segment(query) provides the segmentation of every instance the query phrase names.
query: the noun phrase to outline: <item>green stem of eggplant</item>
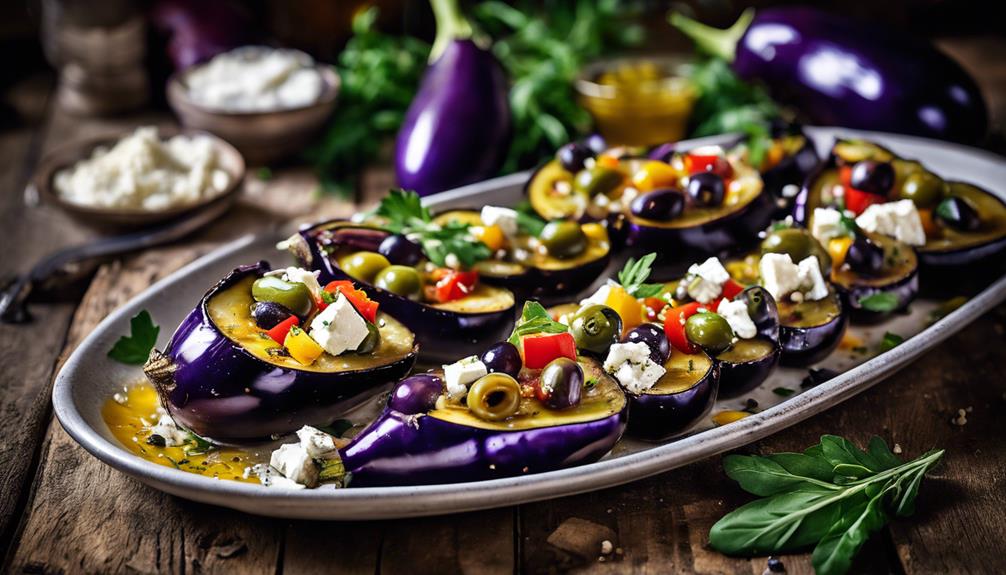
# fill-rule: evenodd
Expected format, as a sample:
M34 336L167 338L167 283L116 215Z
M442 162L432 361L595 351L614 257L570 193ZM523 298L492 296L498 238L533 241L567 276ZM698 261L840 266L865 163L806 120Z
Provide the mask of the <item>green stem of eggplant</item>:
M735 57L737 44L750 26L755 14L754 9L746 9L730 28L720 29L706 25L677 12L672 12L669 17L669 23L695 42L697 50L732 63Z
M473 35L473 29L470 23L460 10L458 0L429 0L434 13L437 29L435 39L430 54L429 63L435 62L445 50L451 41L470 39Z

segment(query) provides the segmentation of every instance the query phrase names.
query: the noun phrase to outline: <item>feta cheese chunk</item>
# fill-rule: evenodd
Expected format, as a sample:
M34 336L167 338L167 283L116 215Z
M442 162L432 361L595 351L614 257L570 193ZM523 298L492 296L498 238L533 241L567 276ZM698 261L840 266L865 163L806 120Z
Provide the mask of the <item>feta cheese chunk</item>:
M305 489L306 486L286 478L273 467L266 464L257 464L253 466L245 468L244 475L246 478L253 474L257 476L261 484L266 487L274 487L292 489Z
M581 307L586 305L597 304L603 305L606 304L607 299L610 294L612 287L619 285L612 280L608 279L605 284L598 288L598 290L590 296L580 301Z
M484 225L489 226L495 225L500 227L506 236L512 237L518 234L518 213L513 209L502 207L487 205L482 208L480 216Z
M286 280L295 283L303 283L308 289L315 300L319 300L321 297L322 288L319 283L318 278L320 271L310 271L297 267L287 267L283 274Z
M448 398L453 401L459 401L467 394L469 385L488 373L486 366L477 356L473 355L451 364L443 366Z
M822 245L826 245L832 239L844 235L845 231L841 225L842 215L840 211L830 208L815 208L813 214L811 233Z
M820 300L828 296L829 290L820 270L820 265L816 256L811 255L807 257L798 264L799 274L803 291L803 295L805 300L815 301Z
M297 483L311 488L317 484L319 473L318 467L306 449L299 444L284 444L272 452L270 459L270 466L274 468L285 477Z
M800 268L792 262L791 257L787 254L768 253L763 255L759 263L759 271L763 286L775 299L780 300L785 296L801 288Z
M748 311L747 304L742 301L736 301L724 299L720 303L716 312L725 318L736 336L743 339L749 339L757 336L757 329L750 317Z
M856 219L857 225L864 230L886 235L912 246L923 246L926 242L926 238L919 213L913 201L906 199L898 201L871 205L860 215Z
M172 447L183 445L188 439L188 433L177 426L173 419L166 413L161 415L158 421L150 430L152 435L157 435L165 439L165 446Z
M369 333L366 320L360 315L345 296L340 293L333 302L317 315L311 323L309 334L327 353L337 356L347 351L356 350L364 340Z
M687 294L700 303L710 303L722 294L722 285L730 279L730 275L716 257L711 257L701 264L693 264L688 270L689 279L687 285Z
M612 345L606 358L603 367L606 372L613 375L623 387L633 393L639 394L653 387L666 371L664 367L651 360L649 346L641 342L632 342L630 343L617 343Z
M319 459L326 459L337 457L338 452L334 437L316 428L309 426L304 426L295 433L300 440L300 444L312 458Z

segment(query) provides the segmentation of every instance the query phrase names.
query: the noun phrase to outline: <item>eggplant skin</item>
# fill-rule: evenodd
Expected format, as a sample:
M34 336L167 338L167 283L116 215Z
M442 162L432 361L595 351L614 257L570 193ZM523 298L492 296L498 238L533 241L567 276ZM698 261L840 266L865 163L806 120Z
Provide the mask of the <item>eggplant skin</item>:
M782 348L777 344L772 354L752 361L737 363L725 361L718 361L720 372L719 397L724 398L734 398L749 392L761 385L771 374L780 362Z
M221 333L212 322L206 309L206 302L215 294L250 274L259 275L269 270L268 263L260 263L238 267L204 295L198 306L185 317L162 353L155 351L154 357L144 368L157 389L163 404L174 420L202 437L226 443L237 443L264 440L273 435L292 432L305 425L324 425L332 422L350 408L372 396L376 388L399 379L412 369L418 353L416 345L409 354L390 364L368 369L339 373L312 372L280 367L260 360Z
M609 452L622 435L626 425L626 409L598 420L525 430L492 430L472 427L442 420L428 415L407 415L388 409L340 452L343 463L349 475L348 487L444 484L488 480L550 471L595 462Z
M695 425L710 412L718 396L720 384L720 366L714 360L707 374L693 386L683 391L670 394L626 394L629 400L629 418L628 433L637 438L654 441L668 439L682 434Z
M902 133L975 144L984 138L988 129L988 110L977 84L957 63L929 43L886 26L855 20L808 7L781 7L759 11L737 45L733 68L741 78L765 81L775 99L795 106L815 124Z
M818 362L826 357L837 348L843 337L849 322L848 305L842 301L842 309L840 314L827 323L809 327L795 327L784 325L780 325L780 343L782 347L781 366L802 367Z
M810 138L805 136L803 145L795 154L785 157L775 166L767 170L761 174L765 189L775 200L777 205L774 217L778 219L783 219L790 214L795 197L785 198L783 191L786 186L791 185L801 187L806 179L815 171L820 162L820 158Z
M418 92L411 103L397 138L395 158L396 172L399 185L424 196L485 179L496 174L501 165L508 147L512 130L506 77L495 58L470 40L453 40L426 72Z
M879 322L891 315L905 309L915 298L919 290L919 278L918 267L916 267L911 274L887 285L881 286L852 285L845 289L845 299L850 309L850 319L856 323L867 324ZM895 295L901 304L897 309L883 312L867 310L859 303L862 299L879 293L887 293Z

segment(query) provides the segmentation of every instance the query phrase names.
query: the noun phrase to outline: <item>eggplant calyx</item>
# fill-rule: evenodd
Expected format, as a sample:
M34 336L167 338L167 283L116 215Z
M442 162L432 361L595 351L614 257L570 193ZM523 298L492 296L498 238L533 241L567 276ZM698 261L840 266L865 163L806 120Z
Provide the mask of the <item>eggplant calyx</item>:
M460 9L458 0L430 0L436 23L436 34L429 58L431 64L440 58L449 43L455 40L464 40L471 39L473 35L473 29L470 23L462 13Z
M668 17L671 24L694 42L700 51L723 60L731 64L735 58L737 45L750 26L755 16L755 10L750 8L745 10L734 24L726 29L719 29L703 24L676 11L672 11Z
M149 357L143 368L144 373L148 379L152 382L158 391L169 392L173 390L175 386L174 376L177 366L170 356L161 352L155 348L151 350Z

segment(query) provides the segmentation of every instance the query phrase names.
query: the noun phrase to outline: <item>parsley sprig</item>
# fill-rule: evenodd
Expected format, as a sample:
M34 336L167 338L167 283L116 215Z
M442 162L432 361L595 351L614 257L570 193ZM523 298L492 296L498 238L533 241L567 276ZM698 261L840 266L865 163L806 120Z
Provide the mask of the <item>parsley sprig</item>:
M537 301L527 301L524 305L521 317L508 340L512 345L518 345L522 336L543 333L553 334L564 333L569 329L566 325L553 320L547 310Z
M393 232L407 235L420 243L426 256L438 266L446 266L447 255L454 254L463 267L469 268L479 261L487 259L491 256L491 252L485 244L472 237L469 224L453 221L441 226L435 223L429 210L421 204L420 197L414 192L394 188L382 201L374 213L386 219L383 227Z
M160 327L153 323L151 316L147 310L142 310L130 320L130 336L121 336L115 343L108 353L108 357L125 364L136 365L142 365L147 361L151 351L156 343Z
M643 298L657 296L663 289L663 284L655 283L645 283L652 271L652 265L656 257L656 253L650 253L642 257L638 261L633 258L629 258L622 270L618 274L618 280L622 287L631 295L636 298Z

